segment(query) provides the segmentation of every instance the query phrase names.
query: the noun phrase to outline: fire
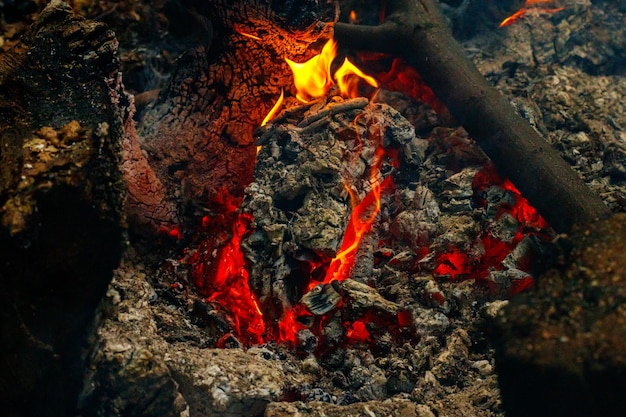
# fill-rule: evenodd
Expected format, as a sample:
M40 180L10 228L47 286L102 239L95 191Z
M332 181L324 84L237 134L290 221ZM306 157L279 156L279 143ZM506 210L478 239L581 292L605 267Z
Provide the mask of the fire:
M474 178L472 185L475 195L479 195L489 187L498 186L507 190L515 197L512 205L502 205L496 215L496 219L506 213L514 217L519 223L519 229L511 242L504 242L494 237L488 232L483 232L474 243L474 247L482 247L482 250L477 251L480 255L471 255L466 251L462 251L457 248L451 248L447 251L439 254L436 259L436 266L432 273L436 277L446 277L454 282L473 278L479 280L485 280L489 275L490 271L502 270L502 262L525 236L533 234L539 238L549 239L548 235L542 236L549 228L548 224L520 193L510 180L500 177L492 164L487 164ZM507 295L512 296L533 286L533 280L529 274L520 279L512 282L512 286ZM528 265L519 264L518 268L523 271ZM479 204L487 204L483 201L478 201Z
M285 59L292 71L294 76L294 82L297 92L296 98L305 103L309 101L326 95L333 85L333 78L331 72L331 65L337 54L337 43L331 38L325 45L320 53L303 63L297 63L287 58ZM352 98L357 96L357 84L359 79L362 79L373 87L378 88L378 82L373 78L365 74L346 58L340 68L336 71L335 76L342 95Z
M320 54L316 55L304 63L297 63L287 58L285 58L294 75L294 82L297 92L297 98L301 101L305 103L313 99L321 97L327 94L332 84L331 69L331 65L336 55L337 50L337 46L335 41L331 39L324 46Z
M259 41L263 40L261 38L257 36L246 32L242 29L237 26L235 26L234 29L237 33L243 36L254 40Z
M364 235L369 232L380 210L381 204L381 191L383 187L388 187L391 183L390 177L381 183L379 176L381 166L385 152L383 148L379 147L376 152L375 160L371 170L371 176L372 190L358 204L354 205L354 196L351 194L353 201L353 208L349 222L345 232L341 247L328 268L322 283L327 284L334 280L341 281L347 279L354 264L355 257L360 243ZM311 281L308 288L309 292L314 287L320 282Z
M503 27L508 26L514 23L519 20L524 16L530 11L532 10L538 13L555 13L563 10L563 7L558 7L552 8L546 7L554 2L551 0L526 0L525 5L519 10L510 16L506 18L500 23L499 27Z
M385 154L384 148L378 143L370 173L371 190L360 202L350 187L346 185L352 204L352 211L341 247L325 272L322 282L310 278L307 292L320 284L328 284L335 280L342 281L348 278L353 267L360 242L364 235L370 231L381 207L381 191L393 183L390 177L381 183L380 170ZM331 65L336 56L337 48L335 41L330 39L320 53L302 64L286 59L294 75L294 82L297 92L296 97L304 103L326 95L334 84L331 72ZM378 88L378 82L372 77L365 74L346 58L334 75L342 97L358 97L358 83L361 79L373 87ZM277 325L278 341L295 344L297 332L305 327L296 318L311 314L300 304L291 309L286 309ZM355 322L350 329L348 338L354 341L365 341L370 337L362 322Z
M269 121L275 117L283 102L284 96L284 92L285 91L281 90L281 93L278 99L272 108L268 113L264 119L261 124L261 126L265 126Z
M231 317L236 334L241 335L247 345L263 343L263 335L265 331L265 327L262 315L255 298L249 286L248 273L245 267L244 256L240 248L241 240L247 230L251 219L249 215L239 214L232 231L232 238L221 251L213 284L213 292L206 300L215 301L222 306L230 306L233 313Z
M349 14L349 22L354 24L357 23L358 23L357 16L355 10L351 10Z
M378 82L372 77L365 74L351 62L346 57L341 67L336 71L335 75L341 94L345 96L353 98L358 96L358 83L359 79L362 79L373 87L378 88Z
M225 213L214 218L204 217L202 223L210 237L204 240L194 253L186 261L193 266L191 273L193 282L198 292L206 296L206 300L224 310L225 316L242 343L247 346L264 343L265 324L255 296L249 287L248 274L245 264L244 255L240 247L242 239L248 230L251 220L251 216L247 214L237 213L238 207L237 201L228 195L224 198L223 207ZM212 233L214 229L221 230L230 223L230 235L222 236L218 233Z

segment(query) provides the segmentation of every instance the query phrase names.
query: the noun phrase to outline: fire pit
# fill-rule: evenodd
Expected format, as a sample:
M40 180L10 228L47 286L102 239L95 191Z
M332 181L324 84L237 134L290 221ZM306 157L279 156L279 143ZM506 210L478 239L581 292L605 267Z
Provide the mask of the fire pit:
M537 277L566 255L557 233L494 164L410 64L397 55L349 50L333 42L330 30L338 9L315 2L238 2L226 8L220 1L189 10L171 1L148 6L125 1L103 11L103 5L74 5L75 10L115 25L135 14L144 22L172 25L160 46L180 55L175 63L139 41L131 29L119 28L121 65L129 71L127 88L136 89L139 111L117 76L106 79L114 101L123 111L116 113L126 154L121 170L128 185L127 211L131 240L93 317L87 311L81 322L86 349L70 350L80 357L67 398L77 397L80 415L251 416L322 415L503 416L515 384L500 375L492 339L504 335L502 321L511 299L545 293ZM500 7L493 2L480 16L488 25L465 32L467 52L487 78L507 95L520 115L558 150L613 211L624 210L626 148L618 119L626 113L619 99L626 83L608 54L593 57L588 46L601 41L590 37L573 47L575 29L598 17L612 25L607 6L528 1ZM69 128L41 129L24 147L31 167L58 158L89 137L105 138L106 126L91 131L85 122L76 129L76 139L64 139ZM470 1L441 3L454 28L461 32L478 6ZM342 22L374 23L385 18L383 11L370 14L341 1ZM37 33L48 33L47 22L68 19L71 13L56 1L42 16ZM140 70L156 72L135 55L153 56L167 84L158 79L138 83ZM15 196L0 214L16 219ZM544 32L558 40L550 51L538 33ZM532 361L508 345L501 352ZM176 29L176 23L193 21L195 28ZM71 404L50 409L52 414L75 406ZM611 5L613 12L623 17L623 6ZM95 305L105 286L94 290ZM600 85L612 91L602 98Z

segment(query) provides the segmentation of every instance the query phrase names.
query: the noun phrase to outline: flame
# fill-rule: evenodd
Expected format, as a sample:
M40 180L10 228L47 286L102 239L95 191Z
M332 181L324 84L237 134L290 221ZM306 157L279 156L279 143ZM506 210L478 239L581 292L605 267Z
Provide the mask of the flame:
M332 62L336 56L337 46L335 41L330 39L325 45L320 53L303 63L297 63L287 58L285 58L293 73L294 77L294 82L297 92L297 98L301 101L305 103L313 99L326 95L332 85L331 71L331 66Z
M371 228L374 221L380 210L380 197L381 185L380 180L376 177L372 190L361 202L354 207L339 251L331 262L324 279L322 283L327 284L335 280L342 281L349 277L361 239ZM309 291L319 283L313 281L309 285ZM377 171L381 163L376 163L375 170ZM377 156L380 157L380 152L377 152Z
M564 7L548 8L547 5L553 3L553 0L527 0L524 6L513 14L502 21L499 26L500 28L508 26L514 23L519 20L524 16L531 10L533 10L537 13L555 13L564 10Z
M336 71L335 75L341 94L348 97L353 98L358 97L358 83L359 79L362 79L373 87L378 88L378 82L372 77L365 74L351 62L346 57L341 67Z
M261 41L262 39L259 37L255 35L245 32L240 28L237 26L235 26L234 29L237 33L243 36L257 41Z
M279 97L276 102L271 109L267 114L263 120L261 124L261 126L265 126L268 122L274 118L278 112L283 102L284 98L284 90L281 90L281 93ZM257 146L256 149L256 153L258 154L263 146Z
M325 45L320 53L303 63L297 63L287 58L285 58L293 73L294 77L294 82L297 92L296 98L305 103L309 101L326 95L333 85L333 78L331 74L331 65L336 56L337 50L337 43L331 38ZM369 84L374 87L378 87L378 82L372 77L365 74L346 58L341 66L335 74L340 91L342 95L352 98L357 97L357 84L359 79L363 79Z
M357 19L357 15L354 9L349 12L349 22L353 24L358 23Z
M380 177L380 168L386 151L380 146L376 152L370 175L370 182L372 186L372 190L359 202L355 204L356 197L349 187L346 187L349 193L354 206L345 232L341 247L331 262L327 270L324 278L321 284L327 284L335 280L342 281L348 278L354 265L356 254L363 236L369 232L381 208L381 194L382 190L391 187L392 183L391 177L386 178L381 184ZM313 280L309 283L308 290L309 291L321 283Z
M524 8L517 11L512 15L506 18L501 22L499 26L500 28L511 25L512 24L523 17L526 13L526 8L525 10Z
M281 93L278 99L272 108L268 113L264 119L261 124L261 126L265 126L269 121L275 117L283 102L284 96L284 92L285 91L281 90Z

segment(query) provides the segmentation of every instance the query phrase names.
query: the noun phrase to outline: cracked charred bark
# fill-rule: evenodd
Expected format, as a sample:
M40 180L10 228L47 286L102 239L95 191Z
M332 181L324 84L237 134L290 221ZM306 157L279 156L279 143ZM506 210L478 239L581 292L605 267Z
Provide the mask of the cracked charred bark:
M388 16L383 24L369 27L344 24L335 24L335 37L342 46L356 49L382 51L401 56L421 74L426 82L446 105L457 120L473 137L492 160L503 175L511 179L524 195L558 232L570 231L573 225L590 223L597 219L608 216L609 211L600 198L591 192L569 166L547 142L518 115L506 99L489 84L465 55L462 49L452 36L436 0L398 0L389 2Z

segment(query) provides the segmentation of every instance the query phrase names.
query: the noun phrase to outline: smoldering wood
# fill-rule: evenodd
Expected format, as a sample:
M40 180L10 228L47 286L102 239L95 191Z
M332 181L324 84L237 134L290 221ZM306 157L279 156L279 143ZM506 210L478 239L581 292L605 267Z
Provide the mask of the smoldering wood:
M440 21L433 2L421 1L410 4L421 21L414 27L417 31L404 33L408 39L420 39L404 54L405 58L420 70L429 84L446 103L457 118L479 142L505 175L512 179L533 204L559 231L577 230L570 241L574 250L561 266L538 278L538 290L512 301L511 305L502 309L495 321L497 332L494 336L503 401L507 413L515 416L538 415L617 415L625 406L618 392L624 389L624 356L623 341L625 337L623 310L624 271L620 255L615 255L624 245L623 215L618 214L606 219L608 211L599 198L590 195L588 191L562 161L534 131L518 121L506 102L489 89L473 67L457 60L462 54L460 48L450 47L437 26ZM398 45L398 27L406 26L408 22L399 16L389 16L387 27L362 29L343 25L336 25L336 36L347 43L362 42L359 48L368 48L377 40L360 35L376 35L381 43L375 48L388 49L390 45ZM496 281L509 274L509 281L521 272L512 269L502 273L490 274L490 280ZM549 202L542 190L552 194L560 189L560 197ZM494 132L491 117L511 123L500 125ZM454 72L461 79L461 83L447 76ZM450 72L431 72L433 68L440 70L447 67ZM486 106L475 104L483 99ZM544 165L540 170L534 164ZM616 144L613 149L623 147Z
M84 364L90 346L88 340L92 334L95 310L109 283L122 251L124 184L120 168L122 157L123 123L128 114L124 106L129 101L120 84L119 66L115 58L117 43L114 34L103 25L74 16L64 3L54 0L40 15L30 30L14 48L0 58L0 222L0 332L2 339L0 346L0 398L4 413L20 415L64 415L71 413L82 383Z
M382 25L369 27L339 23L335 25L335 37L342 46L363 50L385 51L404 58L420 72L426 82L494 162L502 174L513 181L525 197L529 200L557 231L564 232L570 230L575 224L587 224L597 219L606 217L609 212L602 200L588 189L582 181L540 135L523 120L501 94L492 88L471 62L466 58L463 50L454 39L435 0L405 1L399 0L390 3L386 20Z
M360 199L372 190L369 167L371 168L377 147L391 145L389 137L398 146L403 146L415 139L413 126L397 112L385 104L373 103L367 104L367 99L360 98L346 101L332 102L310 109L300 118L289 120L279 118L266 126L262 136L264 144L258 156L254 180L246 190L242 210L251 214L254 220L254 232L243 241L250 264L250 283L268 312L279 317L284 310L296 304L304 294L308 282L304 277L315 275L312 264L322 272L339 250L351 212L350 199L345 186ZM314 310L320 310L327 300L316 297L310 300Z
M482 314L474 304L476 290L471 282L455 283L435 282L432 277L419 277L424 286L415 286L415 278L407 272L412 266L410 251L391 252L393 261L382 272L369 270L373 277L387 283L379 289L385 297L404 304L412 291L418 297L423 291L445 297L443 306L415 305L413 311L422 341L406 349L397 347L383 336L376 341L376 348L387 352L372 364L371 352L353 347L345 350L345 358L295 360L270 345L242 355L239 351L217 351L205 348L212 340L201 327L191 323L186 309L189 298L181 296L180 304L174 302L164 287L181 282L166 280L150 266L141 265L145 258L129 253L129 260L117 274L103 309L109 317L99 331L98 341L102 347L91 364L89 377L83 404L85 414L185 415L191 411L200 414L209 410L217 415L226 415L247 410L260 410L269 402L265 413L273 415L367 412L431 416L435 413L457 415L481 415L490 410L500 411L494 371L489 360L474 361L476 353L469 353L467 334L454 327L468 324L462 318ZM430 207L429 213L418 220L438 222L432 229L455 227L471 222L472 226L460 230L472 230L477 220L464 216L450 216L469 204L470 188L467 180L476 172L467 170L445 186L446 195L441 197L437 170L429 171L420 177L435 193L447 219L438 223L439 216L428 218L434 211L432 198L415 196L415 204L407 206L414 212ZM348 392L357 392L362 403L349 405L350 397L335 399L317 385L304 388L311 381ZM418 167L424 160L423 150L426 139L411 142L412 167ZM452 144L459 137L448 130L442 130L431 139L442 144ZM283 396L295 391L310 402L282 403ZM250 366L257 378L252 384L245 373L230 373L227 368L246 369ZM342 323L336 320L330 324L339 342L343 336ZM494 302L483 306L490 314L505 302ZM455 239L456 244L474 235L468 232ZM371 398L382 394L395 397L383 403L381 398ZM479 322L474 329L478 335L484 327ZM431 229L425 228L427 239L432 239ZM327 382L329 369L333 371L331 383ZM460 393L456 388L462 385L469 388ZM398 398L411 395L410 403ZM450 307L453 315L447 318ZM322 401L336 401L338 405Z
M283 57L289 56L302 61L313 53L310 46L328 39L330 27L326 23L336 19L337 8L335 2L274 2L259 0L229 2L225 1L203 2L198 1L193 4L202 17L210 22L213 43L199 45L183 55L167 87L163 89L159 97L144 113L138 128L142 148L147 154L147 162L135 169L142 174L149 167L161 185L157 199L151 186L133 196L138 201L134 206L133 217L154 228L192 221L201 213L220 211L218 201L226 191L233 196L241 197L245 187L252 179L256 149L253 134L288 82L290 71Z

